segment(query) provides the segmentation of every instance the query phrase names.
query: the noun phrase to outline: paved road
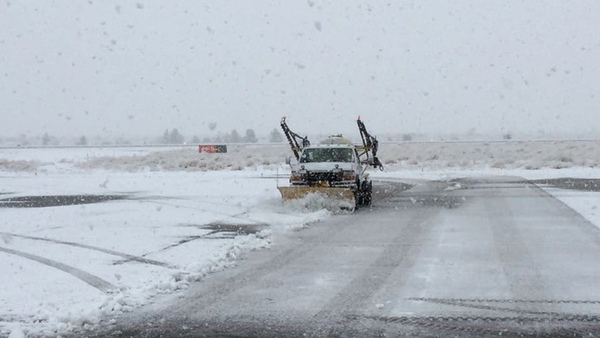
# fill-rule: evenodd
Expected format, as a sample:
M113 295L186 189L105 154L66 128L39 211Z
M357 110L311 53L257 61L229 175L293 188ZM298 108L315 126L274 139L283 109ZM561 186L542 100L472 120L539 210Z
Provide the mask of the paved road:
M333 336L350 337L411 335L452 337L513 336L600 335L600 230L571 209L536 186L518 178L497 177L488 179L419 183L407 191L398 183L378 183L373 209L361 209L353 215L338 216L298 232L286 240L280 240L271 250L252 253L238 267L215 274L190 288L184 298L168 298L140 312L120 318L110 330L97 335L118 337L201 336L247 336L266 337Z

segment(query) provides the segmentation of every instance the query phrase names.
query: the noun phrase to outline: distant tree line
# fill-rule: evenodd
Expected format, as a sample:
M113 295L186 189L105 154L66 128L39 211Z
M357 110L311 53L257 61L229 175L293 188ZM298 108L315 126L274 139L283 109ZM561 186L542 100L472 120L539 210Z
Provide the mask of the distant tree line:
M269 136L269 142L272 143L278 143L283 142L283 136L281 132L276 128L274 128L271 132Z
M256 143L260 140L256 133L253 129L248 129L242 134L235 129L228 132L216 132L216 123L210 123L209 128L212 136L208 136L200 137L196 135L186 137L176 128L166 129L161 137L136 137L133 135L111 136L96 136L92 137L85 135L66 137L57 137L46 132L40 135L34 136L23 134L14 137L0 136L0 145L25 146L45 146L50 147L59 145L64 146L74 145L79 146L131 145L136 144L167 144L171 145L186 144L217 143ZM260 138L271 143L280 143L284 142L284 137L282 133L278 128L274 128L270 133Z
M169 133L168 129L165 130L163 136L163 143L166 144L183 144L184 142L184 137L179 133L178 129L174 128Z
M196 135L191 137L189 141L193 144L202 143L257 143L259 140L254 130L252 129L246 129L245 134L241 134L235 129L234 129L229 132L224 133L220 132L216 135L211 137L207 136L203 137L202 139ZM186 141L185 137L176 129L168 130L168 129L164 131L161 142L165 144L184 144ZM276 128L271 131L268 138L270 143L279 143L283 141L283 135ZM209 126L212 132L216 126L211 123Z

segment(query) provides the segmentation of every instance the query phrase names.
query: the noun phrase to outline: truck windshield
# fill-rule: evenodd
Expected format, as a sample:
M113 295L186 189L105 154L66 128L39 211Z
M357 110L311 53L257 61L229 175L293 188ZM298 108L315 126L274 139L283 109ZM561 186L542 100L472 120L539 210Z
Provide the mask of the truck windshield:
M348 148L310 148L303 151L299 163L321 162L353 162L352 149Z

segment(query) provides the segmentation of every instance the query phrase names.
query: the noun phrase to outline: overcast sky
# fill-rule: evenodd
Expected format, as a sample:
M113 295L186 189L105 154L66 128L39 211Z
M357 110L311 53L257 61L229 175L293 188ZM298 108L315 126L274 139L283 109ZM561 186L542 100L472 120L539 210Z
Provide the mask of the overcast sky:
M54 135L161 135L166 128L178 128L183 135L210 136L219 131L255 129L258 134L278 128L280 117L286 115L292 128L301 133L355 132L355 117L360 114L372 133L462 133L473 131L484 133L600 133L600 1L537 0L377 1L261 1L207 1L19 0L2 0L0 7L0 135L40 135L45 132ZM217 122L216 132L209 131L209 122Z

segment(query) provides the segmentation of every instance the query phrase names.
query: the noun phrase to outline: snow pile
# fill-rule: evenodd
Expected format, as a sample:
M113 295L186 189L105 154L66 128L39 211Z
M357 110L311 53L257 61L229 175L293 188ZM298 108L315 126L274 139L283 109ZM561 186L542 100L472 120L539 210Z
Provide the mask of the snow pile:
M217 272L235 265L238 260L243 259L246 252L261 249L269 248L272 240L266 231L265 233L257 235L250 235L238 238L235 243L228 245L228 247L213 254L211 258L206 262L200 262L192 264L183 271L175 273L173 276L176 287L173 291L181 286L186 287L191 282L199 281L206 276L212 273Z
M318 211L327 211L333 214L344 214L353 212L353 206L351 202L338 199L333 199L317 192L313 192L308 194L302 198L285 201L284 205L292 210L305 211L303 212Z

